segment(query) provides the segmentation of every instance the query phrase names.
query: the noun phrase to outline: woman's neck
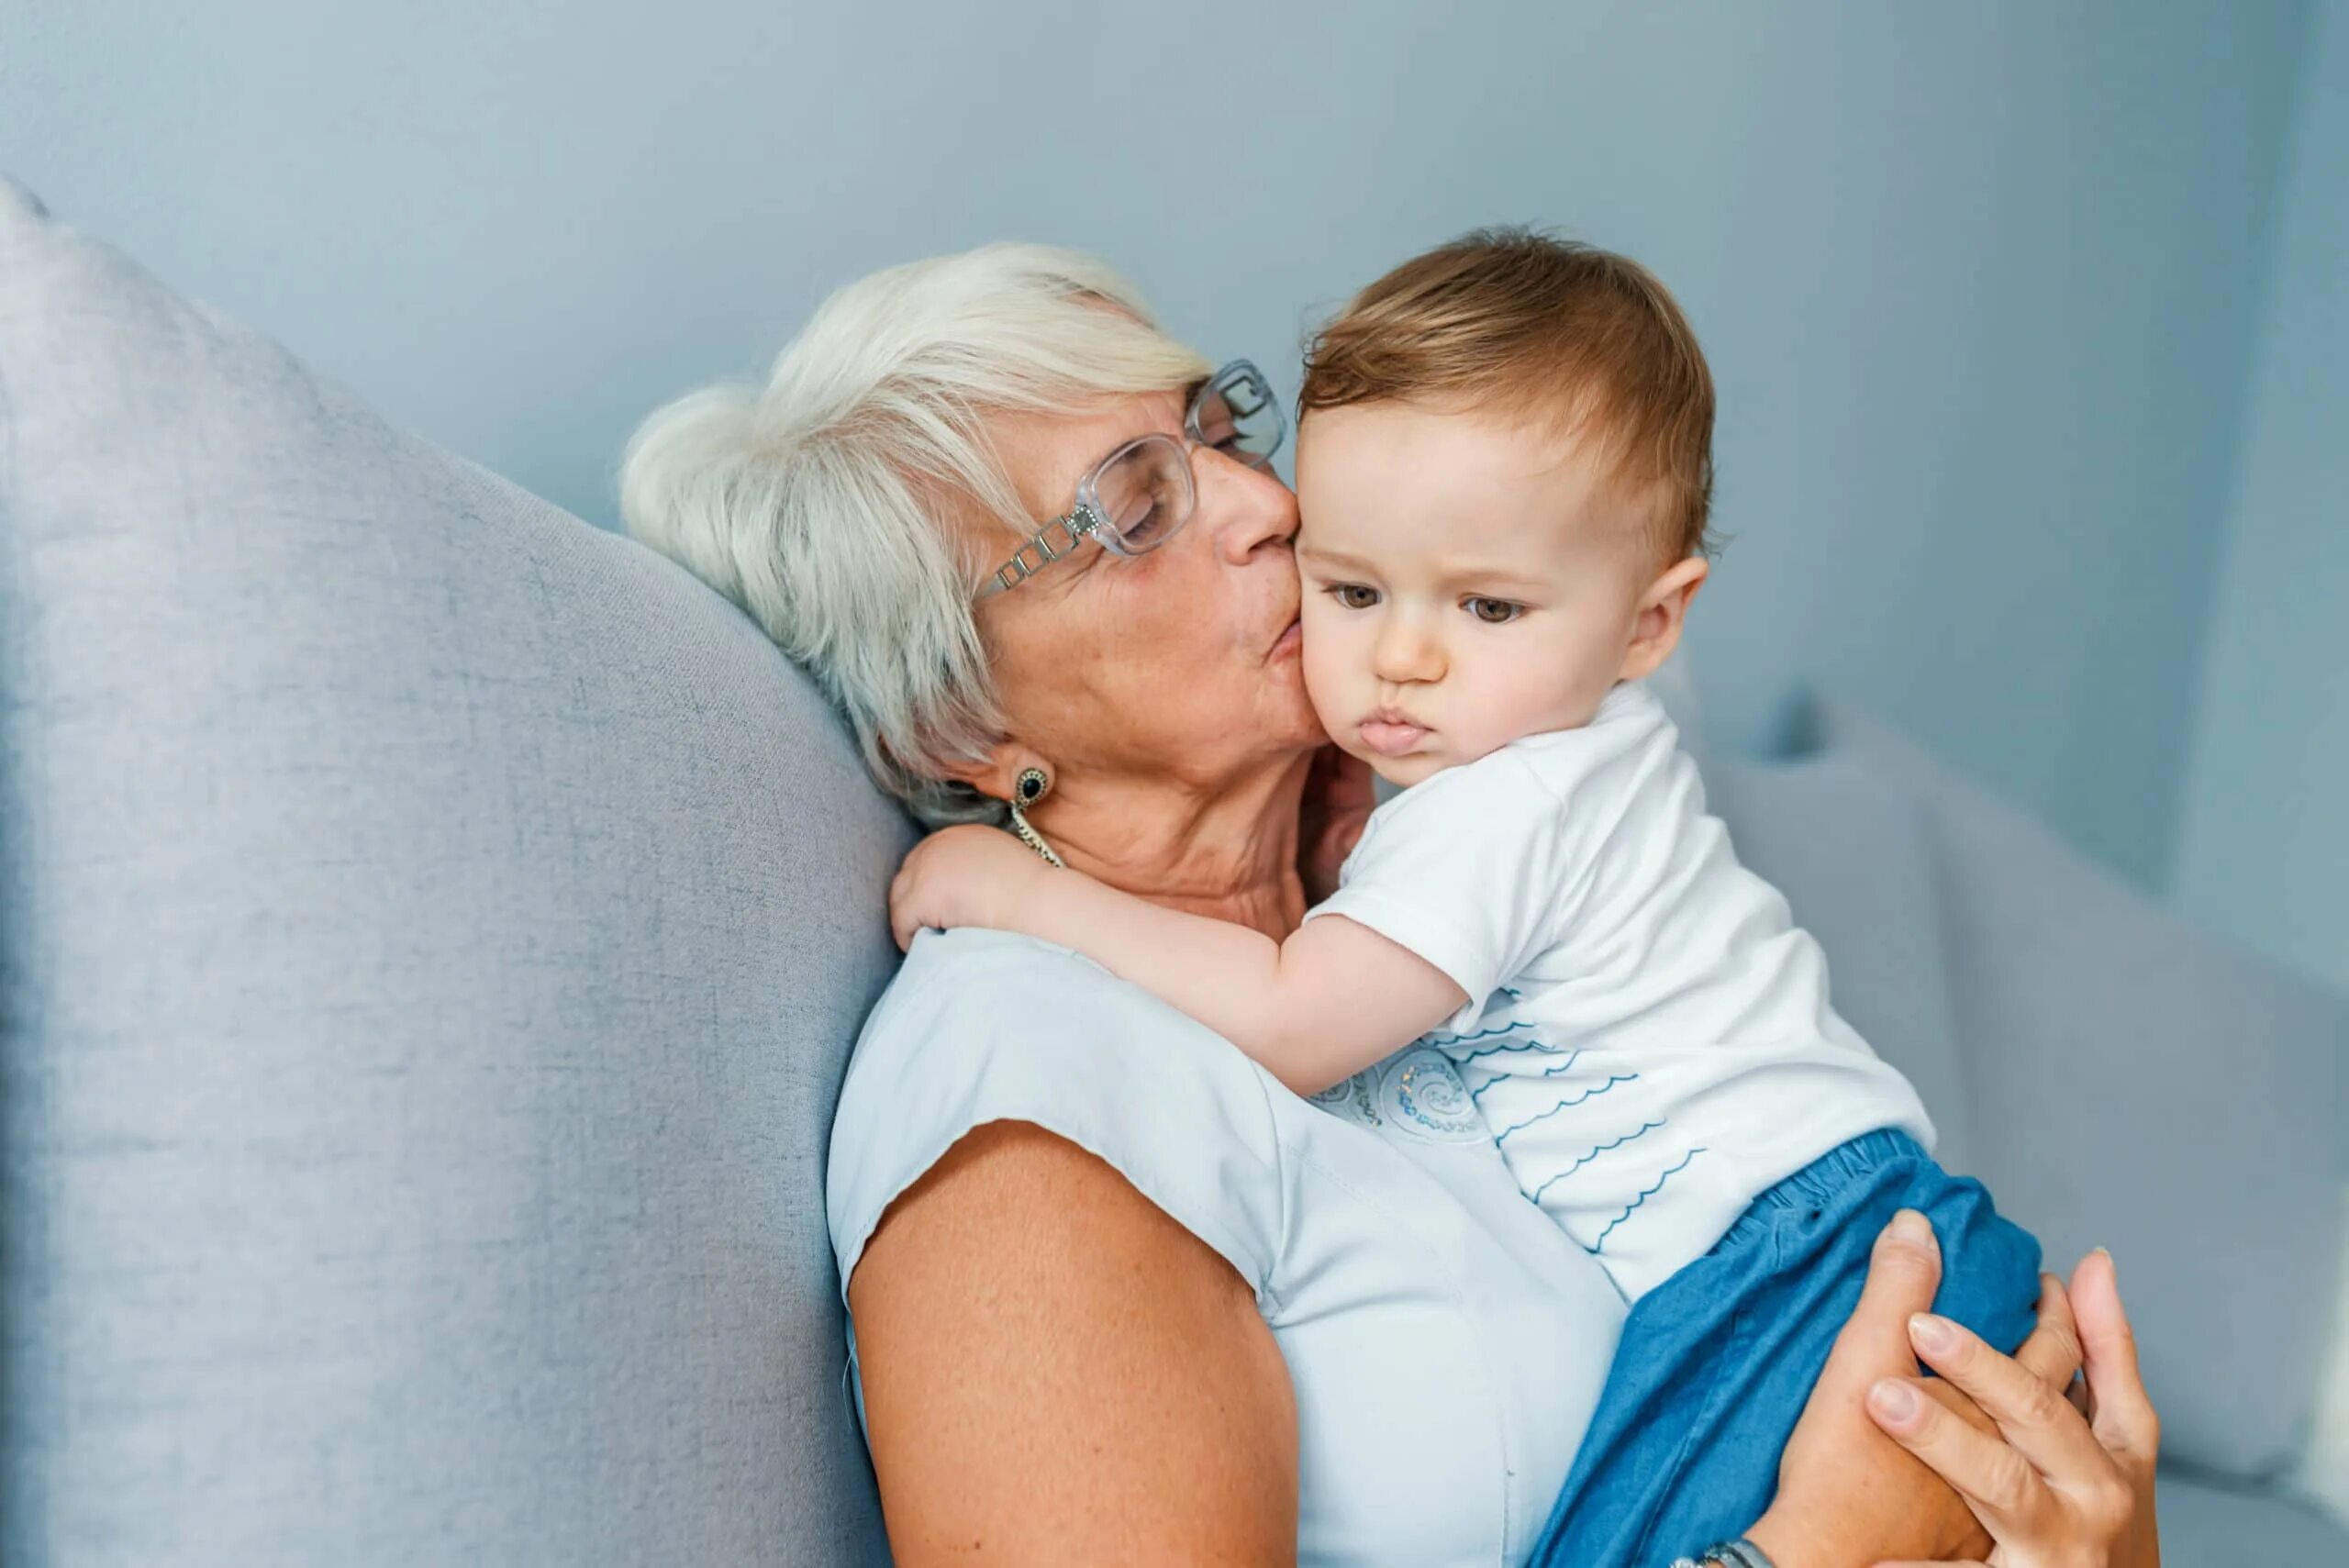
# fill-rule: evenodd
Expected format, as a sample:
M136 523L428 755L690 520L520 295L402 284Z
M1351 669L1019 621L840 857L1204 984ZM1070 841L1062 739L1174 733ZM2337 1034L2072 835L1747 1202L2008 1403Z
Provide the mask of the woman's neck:
M1310 763L1310 752L1270 762L1257 773L1205 792L1187 781L1125 779L1055 791L1028 819L1069 865L1115 887L1166 906L1247 926L1282 940L1300 925L1307 902L1297 865L1299 806Z

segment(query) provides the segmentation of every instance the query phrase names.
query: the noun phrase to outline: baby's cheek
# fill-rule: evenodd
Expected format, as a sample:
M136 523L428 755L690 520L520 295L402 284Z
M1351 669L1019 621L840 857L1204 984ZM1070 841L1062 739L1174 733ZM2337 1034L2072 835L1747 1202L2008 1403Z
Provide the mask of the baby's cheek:
M1481 756L1523 736L1553 728L1543 720L1541 693L1531 689L1521 670L1506 668L1481 672L1486 678L1464 684L1451 706L1452 724L1443 727L1465 761Z

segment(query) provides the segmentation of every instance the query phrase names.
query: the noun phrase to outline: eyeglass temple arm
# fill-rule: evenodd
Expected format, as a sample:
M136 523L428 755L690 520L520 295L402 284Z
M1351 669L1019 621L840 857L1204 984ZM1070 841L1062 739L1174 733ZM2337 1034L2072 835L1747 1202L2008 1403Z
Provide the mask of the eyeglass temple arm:
M1082 502L1069 513L1052 520L1019 549L1012 558L994 572L974 597L982 598L1010 589L1074 549L1083 539L1102 527L1102 515L1088 503ZM1051 537L1056 528L1066 538L1056 549ZM1029 559L1031 550L1039 557L1031 563Z

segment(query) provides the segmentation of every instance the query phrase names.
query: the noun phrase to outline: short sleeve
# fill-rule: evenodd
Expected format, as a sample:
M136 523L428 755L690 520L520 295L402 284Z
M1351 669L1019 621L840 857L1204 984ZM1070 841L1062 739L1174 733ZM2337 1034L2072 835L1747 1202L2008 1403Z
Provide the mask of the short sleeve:
M828 1163L827 1214L843 1291L885 1209L968 1131L993 1121L1026 1121L1074 1143L1108 1163L1157 1207L1216 1251L1248 1282L1268 1317L1278 1306L1273 1277L1284 1231L1284 1182L1266 1074L1228 1041L1071 951L1015 935L971 929L923 933L866 1024L854 1052L834 1119Z
M1343 869L1341 889L1306 917L1342 915L1412 951L1453 979L1468 996L1462 1009L1438 1028L1454 1032L1470 1027L1494 992L1551 942L1561 915L1563 884L1569 875L1560 795L1513 751L1505 750L1420 782L1378 807Z

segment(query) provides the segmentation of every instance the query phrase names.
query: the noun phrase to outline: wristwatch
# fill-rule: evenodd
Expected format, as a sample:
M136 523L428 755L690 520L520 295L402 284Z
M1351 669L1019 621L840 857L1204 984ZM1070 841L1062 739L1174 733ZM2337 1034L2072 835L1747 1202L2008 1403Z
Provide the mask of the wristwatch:
M1708 1548L1694 1558L1680 1558L1670 1568L1775 1568L1767 1555L1747 1539L1741 1537Z

